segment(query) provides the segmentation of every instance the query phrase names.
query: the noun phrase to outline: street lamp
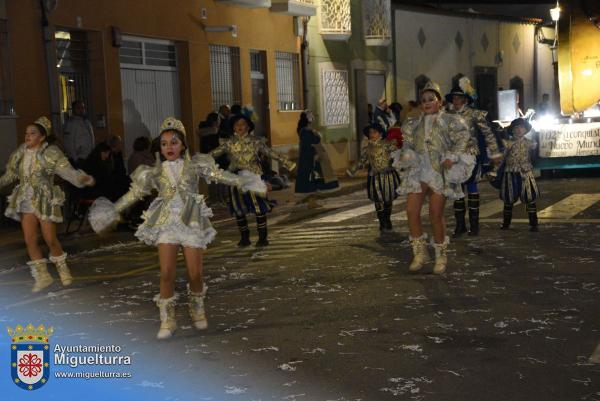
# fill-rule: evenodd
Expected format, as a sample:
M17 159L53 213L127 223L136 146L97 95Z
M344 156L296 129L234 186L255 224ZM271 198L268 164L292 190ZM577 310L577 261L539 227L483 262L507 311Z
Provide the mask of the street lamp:
M556 7L555 7L551 9L550 10L551 19L556 23L560 18L560 14L561 10L558 2L557 0Z
M555 33L554 42L552 47L555 49L557 44L558 34L558 22L560 18L560 14L561 10L560 8L559 1L557 0L556 5L554 8L550 9L550 13L552 21L555 23Z

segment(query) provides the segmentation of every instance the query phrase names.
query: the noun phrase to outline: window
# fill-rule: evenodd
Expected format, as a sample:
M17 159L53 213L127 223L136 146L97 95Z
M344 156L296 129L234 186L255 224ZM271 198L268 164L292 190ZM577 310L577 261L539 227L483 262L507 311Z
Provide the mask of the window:
M63 118L66 118L71 108L72 102L76 100L83 100L86 106L88 115L93 116L93 109L89 69L89 60L88 37L86 32L77 30L69 31L60 29L55 32L56 54L56 64L59 82L60 106Z
M348 125L350 122L349 109L350 105L349 98L348 71L344 70L326 70L324 69L321 74L321 94L323 106L323 110L322 125L327 126L335 126Z
M173 42L156 39L152 39L124 36L119 52L119 57L121 65L126 67L128 65L137 69L166 70L176 70L177 65L176 50L175 45Z
M210 64L211 84L212 104L214 110L218 110L221 105L225 105L241 104L241 84L240 61L240 55L239 48L220 45L210 45Z
M277 93L279 110L301 110L299 57L296 53L280 52L275 52L277 80Z
M12 82L13 82L11 74L9 54L7 28L7 21L4 19L0 19L0 115L14 115L15 113L13 106L14 104Z

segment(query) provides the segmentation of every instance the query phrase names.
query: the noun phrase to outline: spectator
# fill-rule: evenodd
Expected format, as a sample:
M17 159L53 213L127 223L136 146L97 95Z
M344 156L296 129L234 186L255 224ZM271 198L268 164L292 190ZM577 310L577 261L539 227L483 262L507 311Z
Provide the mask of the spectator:
M395 124L396 120L391 110L388 106L385 98L379 99L379 101L375 109L373 119L373 123L381 126L386 133L391 127Z
M537 109L536 111L538 115L543 115L550 114L551 112L550 99L549 94L545 93L542 96L542 101L538 104Z
M84 189L82 195L84 198L91 199L95 199L101 196L107 197L108 199L114 198L112 190L111 161L110 162L111 151L110 147L105 142L101 142L95 147L84 162L83 165L83 169L95 179L95 185Z
M231 108L231 113L230 118L242 114L242 106L239 104L234 104Z
M130 175L140 165L147 165L152 166L155 161L153 154L150 152L151 142L149 138L144 136L139 136L141 137L136 138L133 144L133 152L129 158L128 163L128 171Z
M218 115L218 120L219 134L224 133L222 134L227 135L222 137L227 137L230 130L229 125L229 120L231 116L231 111L228 105L224 104L219 107Z
M389 107L393 114L396 121L397 122L401 121L400 120L400 115L403 108L400 103L396 102L393 102Z
M316 201L316 197L318 191L324 191L336 189L339 185L337 178L334 173L329 159L321 143L321 135L311 127L314 119L313 114L307 110L300 114L300 119L297 126L297 131L299 138L299 153L297 175L295 189L295 193L299 195L304 195L309 208L315 208L320 206Z
M64 127L64 145L67 156L76 167L81 167L94 148L95 140L92 124L86 116L86 110L85 103L81 100L75 100L72 104L72 116L69 118Z
M111 151L110 158L113 193L114 198L108 198L112 201L119 198L128 191L130 180L126 172L123 154L122 150L123 146L123 142L120 136L116 135L111 135L106 141L106 143L109 147Z
M206 120L200 123L198 131L199 137L200 148L200 152L204 153L208 153L219 145L219 114L212 112L207 115Z
M397 121L396 124L389 129L386 137L384 138L387 140L395 143L397 148L397 149L401 149L403 145L403 137L401 129L401 125L399 121Z
M368 103L367 106L368 119L368 123L371 124L373 123L373 107L371 103Z

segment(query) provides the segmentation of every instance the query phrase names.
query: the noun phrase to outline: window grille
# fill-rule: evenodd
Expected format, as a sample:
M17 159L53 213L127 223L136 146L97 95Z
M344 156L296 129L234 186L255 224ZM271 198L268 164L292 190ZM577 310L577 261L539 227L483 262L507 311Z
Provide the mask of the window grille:
M119 52L120 63L126 67L129 65L134 68L141 69L166 70L176 70L177 64L177 60L175 44L172 42L154 39L150 39L131 37L124 37Z
M210 64L211 84L212 104L214 110L218 110L221 105L225 105L241 104L241 86L240 55L239 48L220 45L210 45Z
M55 32L56 54L56 64L58 72L60 99L60 107L64 117L71 109L72 102L76 100L83 100L86 106L88 116L93 116L93 109L89 71L89 54L87 33L84 31L74 31L58 30Z
M295 53L283 52L275 51L276 65L277 85L278 105L280 110L301 110L300 80L299 55Z

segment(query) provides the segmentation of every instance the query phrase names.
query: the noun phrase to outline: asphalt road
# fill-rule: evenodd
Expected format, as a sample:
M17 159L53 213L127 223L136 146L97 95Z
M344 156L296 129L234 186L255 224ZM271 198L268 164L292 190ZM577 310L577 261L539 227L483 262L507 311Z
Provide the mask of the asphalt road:
M270 219L270 246L263 250L236 248L237 233L230 220L218 224L219 237L206 253L205 272L208 285L207 311L210 328L198 333L191 326L183 297L178 306L180 328L172 339L159 343L154 337L158 327L158 311L150 300L158 291L158 267L156 250L134 242L129 232L101 239L88 235L64 240L72 254L71 267L78 281L66 290L55 284L47 294L29 294L30 282L17 232L2 247L0 282L0 318L6 326L27 319L44 319L56 327L55 342L90 344L115 342L134 354L138 364L152 370L135 376L127 382L109 383L127 391L149 390L154 399L182 399L242 400L600 400L600 180L592 178L541 180L543 198L539 203L541 219L540 233L529 233L523 204L515 207L515 223L510 231L500 231L501 205L489 188L482 187L482 228L480 237L464 237L451 243L449 270L441 277L427 273L409 274L407 268L411 255L402 200L395 202L394 233L380 236L372 207L362 192L323 200L323 208L309 209L299 206L277 211ZM177 291L185 293L185 275L183 269L178 272ZM49 395L63 390L57 379L47 385ZM448 208L448 226L452 228L452 209ZM253 240L257 237L251 224Z

